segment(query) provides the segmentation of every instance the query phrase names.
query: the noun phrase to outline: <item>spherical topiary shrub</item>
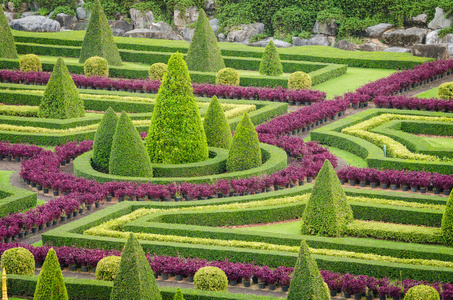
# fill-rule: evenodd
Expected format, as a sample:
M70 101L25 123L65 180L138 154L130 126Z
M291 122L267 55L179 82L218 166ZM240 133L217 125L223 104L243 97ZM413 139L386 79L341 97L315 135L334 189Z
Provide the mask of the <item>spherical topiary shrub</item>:
M448 82L450 83L445 83L441 84L438 88L438 97L444 100L452 100L453 98L453 82Z
M208 267L210 266L201 268L195 273L194 278L194 284L196 289L208 291L215 291L226 292L228 287L228 280L226 274L220 269L216 267Z
M109 256L101 259L98 263L96 267L96 279L98 280L113 281L119 269L119 265L121 260L121 257L117 256Z
M240 82L240 77L239 72L232 68L223 68L217 72L216 77L215 83L218 84L227 85L238 86Z
M440 300L440 296L439 294L433 287L424 285L419 285L413 287L409 289L404 298L404 300Z
M29 250L19 247L17 248L12 248L4 251L1 257L1 267L6 269L6 274L27 275L31 276L34 275L35 266L35 262L34 257Z
M293 90L310 89L312 84L310 76L307 73L299 71L293 73L289 76L288 83L288 89Z
M162 79L164 75L167 71L167 64L163 63L155 63L150 67L149 72L149 79L152 81L157 80L162 81Z
M108 77L109 73L109 70L108 61L104 58L98 56L94 56L86 60L84 64L84 72L86 77L96 76L103 77Z
M37 55L33 54L29 54L22 56L20 60L20 70L23 72L42 72L42 64L40 59Z

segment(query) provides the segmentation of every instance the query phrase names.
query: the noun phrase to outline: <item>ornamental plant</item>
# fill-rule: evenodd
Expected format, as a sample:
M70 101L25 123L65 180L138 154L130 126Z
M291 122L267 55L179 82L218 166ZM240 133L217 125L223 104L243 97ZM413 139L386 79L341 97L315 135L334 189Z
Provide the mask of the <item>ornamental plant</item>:
M440 296L438 292L433 287L425 285L416 285L418 286L411 287L407 292L404 298L404 300L440 300Z
M55 273L55 277L53 282L52 283L52 287L53 295L52 300L67 300L69 299L67 291L65 285L61 270L56 270Z
M42 64L40 59L37 55L33 54L28 54L22 56L19 63L20 67L21 72L42 72Z
M117 273L118 273L120 261L121 261L121 257L117 256L108 256L103 258L97 263L96 268L96 279L99 280L112 281L114 280Z
M304 72L299 71L293 73L289 76L288 83L288 89L293 90L310 89L312 83L310 75Z
M449 82L447 83L442 83L438 88L438 95L440 99L447 100L452 100L453 98L453 82Z
M329 161L326 159L316 178L316 181L302 217L302 234L317 234L329 236L340 236L343 232L346 225L353 221L353 213L334 169Z
M311 255L308 246L304 240L302 240L298 259L297 260L292 278L290 283L289 292L287 296L287 300L330 300L329 290L325 288L325 284L319 270L316 262Z
M279 55L276 47L272 40L270 40L268 44L265 48L264 51L260 65L259 72L261 75L274 76L278 76L283 74L283 69L282 65L280 61Z
M104 172L109 170L109 164L111 152L113 137L116 131L118 121L118 117L110 106L104 114L99 126L95 134L93 145L93 155L92 162L93 168Z
M211 100L204 118L204 130L206 135L208 146L229 149L232 141L232 137L231 130L222 107L216 95Z
M15 42L11 32L11 29L8 23L2 7L0 7L0 58L10 58L14 59L17 58L17 52Z
M444 240L447 245L453 245L453 190L452 190L448 199L447 202L444 213L443 213L441 225L441 230Z
M6 273L9 274L22 275L26 275L33 276L35 268L35 262L33 254L28 250L21 247L13 248L5 250L1 256L1 267L6 269Z
M130 235L123 249L118 273L115 278L111 294L110 300L122 300L126 299L143 300L161 300L162 298L153 273L141 246L133 234Z
M182 288L178 287L175 294L174 299L175 300L184 300L183 294L181 289Z
M109 173L113 175L143 177L152 177L152 166L144 144L141 139L139 132L137 131L128 115L123 111L118 121L115 133L113 137L109 162Z
M228 280L226 274L220 268L211 266L207 266L199 269L194 276L194 281L195 289L201 290L210 291L226 292L228 287Z
M189 73L181 53L175 53L170 58L168 62L168 70L164 77L160 88L156 98L156 102L153 111L146 144L150 158L153 163L159 163L178 164L202 161L208 159L208 149L205 132L202 124L201 117L191 86Z
M80 54L79 63L85 63L85 61L91 57L96 56L102 57L107 60L109 65L116 66L120 66L123 64L116 45L114 41L112 32L99 0L96 0L92 9L90 20L86 31Z
M217 85L221 85L238 86L240 82L240 77L239 72L232 68L223 68L217 72L215 82Z
M226 168L228 172L233 172L246 170L260 166L262 163L262 159L259 138L258 140L258 135L252 122L247 113L246 112L237 126L233 138L227 160Z
M193 71L212 72L216 72L225 67L225 64L222 57L220 49L217 43L217 40L204 10L200 8L198 18L195 27L192 40L190 44L186 60L189 70Z
M109 67L108 62L105 58L97 56L94 56L87 59L84 64L84 73L86 77L90 77L94 76L101 77L108 77L109 75Z
M149 70L149 79L152 81L157 81L155 80L162 81L164 75L167 71L167 65L164 63L155 63L153 64L152 64Z
M48 252L40 273L38 279L34 295L34 300L47 300L49 299L66 300L68 299L66 288L63 280L59 262L55 250L51 247Z
M85 115L84 105L82 100L80 97L76 87L62 58L58 58L46 87L42 100L39 106L38 117L43 118L49 118L64 119L82 117Z

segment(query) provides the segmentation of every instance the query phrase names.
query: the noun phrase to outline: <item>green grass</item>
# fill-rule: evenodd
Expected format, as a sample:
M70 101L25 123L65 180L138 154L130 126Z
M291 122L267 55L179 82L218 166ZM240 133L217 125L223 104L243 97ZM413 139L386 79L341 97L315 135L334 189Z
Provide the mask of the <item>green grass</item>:
M430 144L430 149L443 149L441 150L447 149L453 151L453 142L451 138L446 138L448 137L443 138L427 137L419 137L424 140Z
M10 185L9 182L11 174L15 172L11 171L6 171L2 170L1 172L0 170L0 184L3 184L8 186Z
M438 89L437 87L432 89L431 89L416 95L417 98L435 98L439 99L437 91Z
M269 225L259 226L253 227L241 228L241 230L260 232L265 232L281 234L286 234L301 235L300 228L301 230L301 222L303 221L295 221L293 222L283 223L279 224Z
M42 240L40 240L32 244L32 246L37 247L39 247L43 245L43 244Z
M358 156L347 151L338 148L332 147L328 147L330 153L345 160L350 166L361 168L366 168L367 164L365 160Z

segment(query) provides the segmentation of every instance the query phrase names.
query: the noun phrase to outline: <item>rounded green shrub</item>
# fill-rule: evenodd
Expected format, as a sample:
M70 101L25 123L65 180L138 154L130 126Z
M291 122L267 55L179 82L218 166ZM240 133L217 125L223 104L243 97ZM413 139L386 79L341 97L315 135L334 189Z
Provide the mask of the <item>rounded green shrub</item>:
M28 55L23 55L20 60L20 70L23 72L42 72L42 64L40 59L37 55L33 54L26 54Z
M441 225L441 229L442 235L446 244L449 245L453 245L453 191L452 191L447 201L445 209L442 218Z
M288 89L293 90L295 90L310 89L312 83L310 75L304 72L298 71L293 73L289 76L288 83Z
M206 135L208 146L229 149L231 145L232 140L232 136L230 127L227 120L224 112L216 95L211 100L204 118L204 130Z
M9 25L5 15L3 9L0 4L0 58L10 58L14 59L17 58L17 52L15 42L11 32L11 29Z
M112 281L114 280L117 273L119 269L119 265L121 260L121 257L117 256L110 256L102 258L97 264L96 269L96 280Z
M18 248L12 248L4 251L1 257L1 266L6 269L6 274L23 275L27 275L31 276L34 275L35 267L35 262L33 254L28 250L19 246Z
M92 164L93 168L102 172L108 171L112 145L113 139L117 126L118 121L118 117L111 107L104 113L104 114L100 124L95 134L93 145L93 153Z
M213 291L226 292L228 287L228 280L226 274L220 269L216 267L211 267L210 266L201 268L195 273L194 277L194 281L195 289L209 291Z
M433 287L424 285L420 285L412 287L411 287L406 294L404 298L404 300L440 300L440 296L439 294Z
M217 84L227 85L238 86L240 82L240 77L239 72L232 68L223 68L217 72L215 82Z
M84 64L84 73L86 77L96 76L103 77L108 77L109 75L109 70L108 61L104 58L97 56L93 56L86 60Z
M52 247L48 252L37 281L36 287L33 300L68 300L68 296L66 288L64 283L62 274L57 256L55 251Z
M438 88L438 95L440 99L447 100L452 100L453 98L453 82L449 82L447 83L442 83Z
M167 64L163 63L155 63L150 67L149 72L149 79L152 81L157 80L162 81L164 75L167 71Z
M261 75L274 76L279 76L279 75L283 74L283 69L279 56L277 49L275 45L271 39L268 44L265 48L260 65L259 72Z

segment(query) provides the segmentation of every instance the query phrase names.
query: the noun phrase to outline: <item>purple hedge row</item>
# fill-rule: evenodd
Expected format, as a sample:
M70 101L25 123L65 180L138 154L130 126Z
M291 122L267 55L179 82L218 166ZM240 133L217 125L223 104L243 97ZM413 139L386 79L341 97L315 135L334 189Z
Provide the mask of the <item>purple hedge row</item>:
M453 112L453 101L449 101L432 98L433 99L424 99L411 97L399 96L378 96L373 99L374 104L378 107L401 109L418 110L422 109L425 110L436 111Z

